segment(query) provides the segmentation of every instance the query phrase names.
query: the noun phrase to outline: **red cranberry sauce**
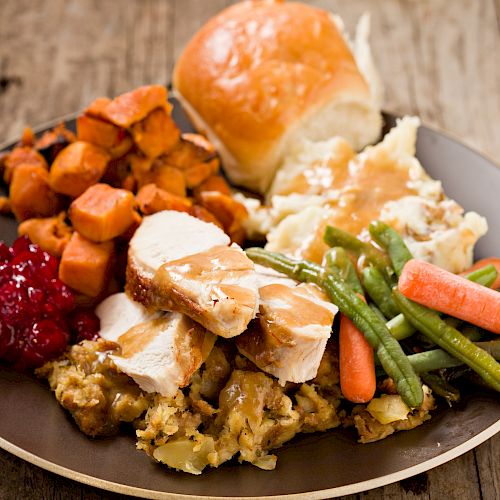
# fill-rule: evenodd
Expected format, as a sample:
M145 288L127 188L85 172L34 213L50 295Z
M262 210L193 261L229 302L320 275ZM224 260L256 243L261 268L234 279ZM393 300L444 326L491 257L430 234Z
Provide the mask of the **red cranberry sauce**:
M98 336L99 320L92 311L75 311L75 302L73 292L58 277L59 261L36 245L31 243L27 237L20 237L9 247L0 241L0 358L13 365L16 369L23 370L35 368L63 353L69 343L73 340L93 339Z

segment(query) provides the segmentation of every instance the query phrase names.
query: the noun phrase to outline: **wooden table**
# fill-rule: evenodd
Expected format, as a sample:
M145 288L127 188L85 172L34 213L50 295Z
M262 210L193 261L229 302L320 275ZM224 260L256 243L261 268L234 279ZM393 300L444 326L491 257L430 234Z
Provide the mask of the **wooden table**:
M81 108L100 95L112 96L143 84L168 82L176 58L191 35L205 20L231 2L224 0L0 0L0 142L18 137L25 124L36 125ZM361 12L372 12L372 46L386 89L385 109L402 114L411 113L419 115L426 123L446 129L470 145L495 158L500 157L498 129L500 118L500 0L377 0L322 0L309 3L333 10L342 15L348 28L352 30ZM440 467L413 478L344 499L419 499L493 500L500 498L500 434L474 450ZM90 499L110 499L118 496L73 482L44 471L0 450L0 498L4 500L81 498Z

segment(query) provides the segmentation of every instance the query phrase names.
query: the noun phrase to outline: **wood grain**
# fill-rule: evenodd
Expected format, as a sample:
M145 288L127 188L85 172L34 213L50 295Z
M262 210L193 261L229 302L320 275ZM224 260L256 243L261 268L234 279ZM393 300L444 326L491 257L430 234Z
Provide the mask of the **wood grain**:
M225 0L22 0L0 0L0 142L17 137L26 124L35 125L82 108L98 95L113 96L142 84L168 82L176 58L193 32L217 11L233 2ZM377 0L315 0L308 3L332 10L342 15L349 30L353 33L358 17L367 10L372 16L372 48L386 87L385 108L400 114L416 113L427 123L444 129L494 158L500 157L498 130L500 115L500 0ZM357 495L346 496L342 500L390 500L473 499L494 500L500 497L500 436L498 435L472 451L442 466L413 478ZM54 499L76 498L89 499L114 499L123 497L73 482L33 466L0 450L0 500L14 500L27 498Z

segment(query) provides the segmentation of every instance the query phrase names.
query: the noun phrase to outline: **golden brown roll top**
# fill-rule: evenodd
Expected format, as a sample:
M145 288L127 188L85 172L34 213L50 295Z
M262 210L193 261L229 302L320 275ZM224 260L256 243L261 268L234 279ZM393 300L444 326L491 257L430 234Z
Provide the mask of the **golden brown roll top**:
M206 133L220 151L226 171L233 183L262 192L268 188L285 149L299 139L321 140L336 135L344 135L357 149L376 139L380 131L381 119L368 85L358 68L354 56L329 12L299 3L263 0L242 2L228 8L212 19L193 37L180 57L174 72L174 86L195 125Z

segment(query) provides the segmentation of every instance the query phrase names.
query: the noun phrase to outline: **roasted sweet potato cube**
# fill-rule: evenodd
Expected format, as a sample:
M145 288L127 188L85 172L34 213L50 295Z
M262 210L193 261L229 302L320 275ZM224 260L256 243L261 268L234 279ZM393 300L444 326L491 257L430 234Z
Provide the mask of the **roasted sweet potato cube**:
M11 203L9 198L6 196L0 196L0 214L5 215L12 213Z
M69 216L74 227L79 233L91 241L100 242L111 240L125 232L134 221L134 208L135 202L133 194L128 190L114 188L106 184L95 184L87 189L84 193L72 202L69 211Z
M182 134L180 140L176 145L174 149L170 152L165 160L169 165L174 166L180 169L184 169L200 163L208 162L218 157L217 156L215 149L211 143L203 136L198 134Z
M21 146L13 149L6 157L3 161L4 165L4 181L7 183L11 183L13 172L17 166L29 164L30 165L39 166L48 171L48 166L44 157L36 150L29 146Z
M60 151L76 140L76 137L74 133L65 127L64 123L60 123L52 129L45 132L42 135L35 143L35 147L39 152L46 159L49 164L52 163Z
M139 187L140 187L151 182L150 177L152 168L153 160L144 156L140 154L128 154L127 158L129 162L132 173L137 181Z
M132 148L133 144L132 139L126 130L111 123L90 115L85 114L78 117L77 122L77 135L79 140L86 141L106 149L112 158L119 158L123 156Z
M186 186L183 173L178 169L169 165L164 162L165 157L163 156L153 160L142 155L134 155L128 155L133 175L137 182L138 189L148 184L156 184L158 187L178 196L186 196Z
M96 297L104 290L110 278L110 270L114 253L114 242L110 241L99 243L93 242L81 236L78 232L74 232L69 242L63 252L59 268L59 278L66 284L75 290L91 297Z
M240 203L231 197L219 192L211 191L206 191L199 194L199 203L216 216L223 226L225 231L230 235L238 231L242 228L244 220L248 217L248 213L245 207Z
M207 162L195 164L183 170L184 176L185 181L188 188L194 188L200 184L208 178L214 175L218 171L219 167L219 160L215 158Z
M217 219L217 217L204 207L194 204L189 211L190 215L195 217L206 222L212 223L224 230L223 224Z
M104 149L88 142L80 141L76 141L68 146L59 153L56 158L51 167L49 181L51 186L54 191L74 197L76 197L83 193L86 189L97 182L105 172L110 156Z
M222 176L218 175L212 175L206 179L200 184L193 189L193 195L196 200L198 200L201 193L205 191L212 191L219 192L226 195L230 196L231 192L230 188L228 184Z
M22 146L28 146L33 147L36 139L33 130L29 127L25 127L23 130L20 142L21 147Z
M192 206L192 202L187 198L177 196L159 188L153 184L147 184L141 188L136 196L136 200L143 215L149 215L164 210L172 210L188 212Z
M99 97L94 100L84 111L84 113L90 116L97 117L102 119L106 119L106 111L108 106L112 100L107 97Z
M154 164L152 169L151 182L157 185L158 187L178 196L185 197L186 195L186 187L185 178L182 172L174 167L171 167L167 165L159 165L157 166Z
M21 223L18 227L18 234L21 236L26 235L34 243L38 245L45 251L57 257L61 257L64 249L68 243L71 237L72 231L71 227L65 223L65 212L61 212L59 215L47 218L35 218L29 219Z
M132 224L129 227L124 233L120 235L120 240L129 241L133 236L135 232L141 224L142 222L142 216L136 211L134 211L133 220Z
M141 86L130 92L120 95L105 105L101 102L99 111L100 115L120 127L127 128L133 124L143 119L152 111L156 108L162 107L169 110L170 106L167 101L167 92L166 88L160 85Z
M19 164L14 170L10 187L9 193L12 211L18 220L21 221L36 217L45 217L55 215L60 211L61 205L61 201L58 195L49 187L49 173L45 168L39 165Z
M183 172L176 168L163 163L160 156L150 166L148 170L137 171L137 165L141 166L141 164L136 164L136 167L132 170L137 173L138 187L140 188L147 184L155 184L160 188L178 196L186 196L186 185ZM146 167L146 163L142 163L142 167Z
M132 125L131 130L133 139L138 148L147 156L151 158L155 158L173 149L180 137L180 132L172 118L169 116L164 108L157 108L150 113L142 120Z
M137 182L135 178L132 174L128 174L123 180L121 184L122 188L127 190L133 192L137 189Z

